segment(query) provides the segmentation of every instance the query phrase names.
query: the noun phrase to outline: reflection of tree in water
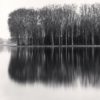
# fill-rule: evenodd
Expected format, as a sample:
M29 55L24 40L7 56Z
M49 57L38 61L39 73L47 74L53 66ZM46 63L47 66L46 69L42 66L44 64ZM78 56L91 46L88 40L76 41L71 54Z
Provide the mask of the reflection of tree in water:
M48 84L65 84L69 85L75 83L75 80L79 77L83 85L92 84L90 85L95 85L99 84L100 68L100 57L99 48L60 48L17 48L17 49L12 51L11 59L9 67L9 73L10 77L16 81L24 83L29 82L40 82Z

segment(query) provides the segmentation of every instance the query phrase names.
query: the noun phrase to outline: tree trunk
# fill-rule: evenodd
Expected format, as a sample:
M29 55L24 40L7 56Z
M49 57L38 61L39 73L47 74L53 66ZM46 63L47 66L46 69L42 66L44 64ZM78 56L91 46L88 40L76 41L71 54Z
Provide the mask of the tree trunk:
M94 45L94 33L92 31L92 45Z
M19 45L19 38L17 38L17 45Z
M59 46L60 44L60 31L59 33Z
M67 44L67 29L66 31L66 46Z
M85 45L87 45L87 33L85 33Z
M71 37L72 41L72 47L74 43L73 42L73 33L74 31L72 26L72 39Z
M60 37L61 41L60 45L62 45L63 35L63 29L61 27L61 32Z
M42 30L42 45L44 45L45 34L45 30L43 28Z
M53 33L52 31L51 36L52 45L54 45L54 42Z
M42 40L42 45L46 45L44 43L44 36Z

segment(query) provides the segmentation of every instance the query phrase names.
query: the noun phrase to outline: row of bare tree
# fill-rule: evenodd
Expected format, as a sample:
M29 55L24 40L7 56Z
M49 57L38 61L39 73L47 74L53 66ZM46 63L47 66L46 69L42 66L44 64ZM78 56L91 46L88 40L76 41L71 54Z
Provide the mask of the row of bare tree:
M12 40L16 41L17 45L99 45L100 43L100 20L100 4L95 4L91 5L82 5L79 9L79 14L77 11L77 6L73 5L64 5L63 7L56 5L47 6L37 10L31 9L19 9L10 13L8 21L9 29L11 33L11 36Z

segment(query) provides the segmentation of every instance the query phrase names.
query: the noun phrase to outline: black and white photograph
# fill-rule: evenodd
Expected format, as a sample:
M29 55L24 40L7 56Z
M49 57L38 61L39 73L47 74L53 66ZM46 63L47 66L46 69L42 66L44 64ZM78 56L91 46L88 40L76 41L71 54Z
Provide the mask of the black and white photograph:
M100 100L100 1L98 0L0 0L0 100Z

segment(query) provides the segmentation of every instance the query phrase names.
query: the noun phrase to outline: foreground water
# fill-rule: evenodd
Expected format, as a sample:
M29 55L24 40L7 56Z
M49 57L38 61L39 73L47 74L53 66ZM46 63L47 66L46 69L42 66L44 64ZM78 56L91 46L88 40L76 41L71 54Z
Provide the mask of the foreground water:
M100 98L100 48L28 48L4 47L0 47L0 100L51 100L99 100Z

